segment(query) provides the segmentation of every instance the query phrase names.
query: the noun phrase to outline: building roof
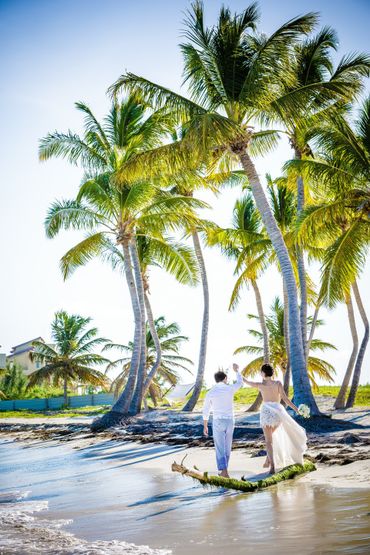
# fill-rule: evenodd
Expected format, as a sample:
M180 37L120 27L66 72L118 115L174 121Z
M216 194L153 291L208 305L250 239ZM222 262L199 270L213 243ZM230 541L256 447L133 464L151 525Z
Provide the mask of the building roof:
M25 352L33 349L32 343L35 341L44 341L42 337L38 337L28 341L12 347L11 351L9 356L11 356Z

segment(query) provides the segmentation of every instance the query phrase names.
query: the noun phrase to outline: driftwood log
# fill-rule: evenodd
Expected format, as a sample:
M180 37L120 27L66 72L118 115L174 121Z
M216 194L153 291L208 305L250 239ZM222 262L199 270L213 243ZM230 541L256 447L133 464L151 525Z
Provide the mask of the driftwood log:
M214 475L210 475L206 472L201 472L195 466L192 470L184 466L184 458L179 465L175 460L172 466L172 471L177 472L185 476L188 476L198 481L205 486L209 486L220 487L237 490L245 492L249 492L268 487L283 481L291 479L299 475L316 470L316 466L309 460L305 460L303 465L299 464L295 464L287 467L276 473L263 479L255 481L240 480L233 478L226 478Z

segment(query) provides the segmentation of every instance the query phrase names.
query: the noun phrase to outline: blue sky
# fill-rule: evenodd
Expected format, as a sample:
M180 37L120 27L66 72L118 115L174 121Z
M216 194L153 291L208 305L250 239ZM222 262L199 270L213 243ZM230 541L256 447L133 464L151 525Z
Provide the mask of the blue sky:
M69 198L75 194L82 172L59 159L41 165L37 158L38 139L50 131L71 129L78 132L82 129L82 119L73 103L83 99L101 118L110 106L105 90L126 69L180 91L182 61L179 52L183 14L190 3L183 0L161 1L95 0L0 0L0 57L2 83L0 93L1 127L1 200L2 216L0 220L2 271L0 277L1 310L0 343L7 352L11 346L40 335L49 338L49 325L55 310L62 308L93 317L102 334L117 342L127 342L133 334L129 300L122 278L96 262L78 271L66 284L62 280L58 266L60 257L80 236L76 234L63 235L52 241L45 239L43 222L47 208L55 198ZM246 313L256 312L252 293L247 291L237 312L230 314L226 309L232 282L232 267L215 251L206 251L211 293L211 320L207 375L208 380L218 365L228 364L236 347L248 343ZM363 51L368 48L370 4L364 1L308 1L294 2L268 0L260 2L263 30L268 33L288 19L308 11L321 11L321 25L329 24L338 31L341 45L338 57L349 51ZM173 279L159 272L152 272L152 301L156 315L163 314L171 321L177 320L190 341L183 351L195 361L197 357L201 310L201 290L179 287ZM323 315L327 324L320 335L336 344L339 351L326 357L335 363L340 381L351 346L344 308ZM292 155L288 146L283 144L281 148L264 159L257 160L257 167L262 176L267 171L279 176L282 163ZM219 201L203 196L214 205L213 217L220 224L228 225L237 193L229 190ZM261 282L266 309L281 289L281 277L271 272ZM218 0L205 0L207 21L213 21L221 4ZM364 277L360 284L366 306L370 308L370 288ZM234 0L227 3L235 12L243 9L249 3ZM368 354L362 382L370 381Z

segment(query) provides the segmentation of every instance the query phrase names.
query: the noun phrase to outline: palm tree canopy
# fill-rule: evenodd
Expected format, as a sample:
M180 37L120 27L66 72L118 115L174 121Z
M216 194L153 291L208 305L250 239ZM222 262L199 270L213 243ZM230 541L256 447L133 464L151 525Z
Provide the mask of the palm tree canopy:
M304 211L298 222L298 238L305 245L320 241L325 248L322 265L322 279L321 298L330 307L344 300L349 293L352 283L360 274L364 266L370 242L370 195L369 191L370 175L370 97L368 97L360 108L359 115L352 127L342 116L335 118L315 131L318 148L316 159L290 162L286 167L304 172L318 184L315 202Z
M275 298L271 307L270 314L266 316L266 324L269 335L269 342L271 363L278 371L285 372L287 368L288 358L286 350L284 335L284 307L279 298ZM333 375L336 373L334 367L326 361L310 355L308 358L308 373L312 384L316 387L318 378L326 381L333 382ZM246 365L242 372L246 375L252 376L258 374L263 363L262 346L246 345L236 349L234 354L238 354L242 353L255 355L259 355ZM313 339L310 347L312 351L324 351L330 349L336 349L336 347L330 343L317 339ZM249 329L249 334L256 339L258 343L262 343L263 337L261 331L253 329ZM259 321L258 315L249 314L247 318ZM323 326L323 321L318 319L316 326ZM312 318L308 317L308 324L312 324Z
M185 131L180 139L142 157L136 157L129 170L135 174L135 169L147 167L149 171L166 171L166 167L181 168L181 158L196 166L204 160L205 150L210 164L209 153L213 162L233 158L226 145L247 137L251 155L264 154L277 144L278 136L273 130L263 129L257 132L250 128L258 119L268 122L275 119L287 123L323 110L339 101L343 102L353 98L362 88L364 76L369 74L370 58L364 54L348 55L341 60L337 68L333 68L330 52L337 47L337 39L334 31L329 28L322 29L316 37L307 37L318 21L318 14L312 13L297 17L285 23L269 37L258 31L259 13L255 2L239 14L232 14L228 8L221 8L217 22L210 26L205 26L203 3L196 0L192 5L186 16L184 35L187 41L181 45L184 61L184 81L190 93L190 99L131 73L123 74L109 90L114 97L123 89L161 109L166 109L182 125Z
M94 352L97 348L101 348L109 341L105 338L99 337L97 328L88 328L92 318L85 318L79 315L70 315L63 311L59 311L55 315L52 325L52 346L40 341L34 341L34 351L30 352L33 360L41 362L44 366L30 375L28 388L41 383L47 378L51 378L56 385L65 379L71 383L87 383L98 386L107 386L108 382L106 376L95 367L109 364L110 360Z
M50 206L45 222L47 237L54 237L63 229L86 230L88 235L67 253L60 263L65 279L77 268L97 256L115 265L120 261L115 239L134 235L150 240L153 263L159 263L182 281L194 284L196 277L195 263L189 249L174 242L168 234L186 226L193 227L201 223L194 210L206 207L205 203L187 196L176 195L160 190L161 180L155 182L140 179L122 184L120 188L115 187L115 174L136 154L159 144L170 127L169 118L162 110L149 112L146 104L130 97L120 103L114 102L108 116L100 124L89 108L81 103L76 105L85 115L85 130L82 138L73 134L50 134L40 142L40 158L45 159L55 156L67 157L70 162L78 164L86 171L76 199L56 201Z
M155 320L155 325L160 342L162 354L162 359L156 375L153 381L153 387L149 390L149 394L157 400L161 397L161 393L166 385L175 385L180 378L179 371L191 372L189 366L193 364L191 360L180 355L180 349L183 343L188 341L188 337L180 334L180 326L175 322L167 324L165 318L162 316ZM122 368L122 372L112 381L112 390L117 394L121 391L126 381L129 368L129 363L133 349L133 343L130 342L126 345L116 344L110 343L105 346L103 350L115 349L120 350L128 355L114 361L108 366L107 370L115 368ZM146 336L147 354L146 367L148 371L153 366L156 356L155 344L151 332L147 323Z
M109 171L114 172L128 161L133 155L160 145L165 135L170 133L173 127L170 116L162 110L153 113L148 104L130 96L125 101L112 103L110 111L101 124L97 119L89 106L82 102L76 102L76 107L84 116L84 135L80 136L70 131L66 133L50 133L40 141L39 154L40 160L45 161L52 157L60 157L67 158L70 163L81 166L89 175Z

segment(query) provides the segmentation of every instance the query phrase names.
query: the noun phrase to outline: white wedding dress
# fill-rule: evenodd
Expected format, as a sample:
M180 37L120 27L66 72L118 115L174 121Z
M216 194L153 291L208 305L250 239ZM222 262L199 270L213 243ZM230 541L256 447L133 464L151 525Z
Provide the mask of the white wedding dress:
M260 423L262 428L268 426L277 427L272 436L274 464L275 468L282 468L294 464L303 464L303 455L307 449L307 438L305 429L298 424L288 413L284 407L278 402L264 402L261 408L260 417Z

